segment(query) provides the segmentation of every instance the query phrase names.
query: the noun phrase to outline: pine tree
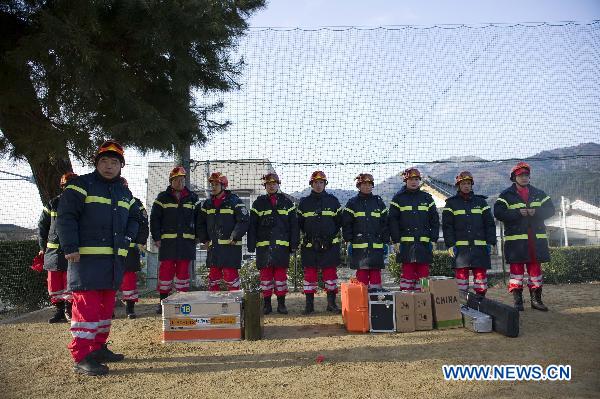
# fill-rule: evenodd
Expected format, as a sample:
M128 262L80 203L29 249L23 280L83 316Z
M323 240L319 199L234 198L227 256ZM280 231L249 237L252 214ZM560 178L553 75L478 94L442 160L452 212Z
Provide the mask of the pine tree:
M71 158L89 162L100 141L112 138L142 151L155 150L171 152L190 143L203 144L210 133L227 128L227 123L219 123L210 119L211 113L223 107L221 103L205 105L197 104L193 92L227 91L238 87L234 79L241 72L242 60L232 59L231 50L247 28L247 17L265 5L263 0L117 0L109 1L77 0L0 0L0 150L15 159L25 159L31 166L43 202L58 193L58 181L62 173L71 170Z

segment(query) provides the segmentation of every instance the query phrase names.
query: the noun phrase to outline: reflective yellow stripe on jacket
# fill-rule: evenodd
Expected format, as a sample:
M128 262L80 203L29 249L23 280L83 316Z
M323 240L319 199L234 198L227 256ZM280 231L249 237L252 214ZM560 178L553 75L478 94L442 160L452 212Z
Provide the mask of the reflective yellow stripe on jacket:
M79 253L82 255L113 255L114 251L112 247L79 247ZM127 256L128 250L126 249L118 249L118 255L123 256Z
M405 236L401 237L401 242L413 242L415 241L415 237L414 237ZM420 242L430 242L430 237L421 236L419 239Z
M178 237L178 234L174 233L164 233L166 234L161 234L161 239L174 239ZM182 233L184 234L180 235L182 237L188 239L195 239L195 235L193 234Z
M277 245L289 247L289 245L290 245L288 241L278 240L276 240L275 243ZM261 242L257 242L256 247L270 246L270 241L259 241Z

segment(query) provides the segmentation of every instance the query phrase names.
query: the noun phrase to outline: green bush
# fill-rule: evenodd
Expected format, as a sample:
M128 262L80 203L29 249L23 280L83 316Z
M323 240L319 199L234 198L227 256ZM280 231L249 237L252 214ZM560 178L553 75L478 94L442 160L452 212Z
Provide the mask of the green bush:
M37 241L31 240L26 241L0 241L0 302L9 309L18 312L25 312L39 309L49 304L49 298L47 290L47 272L37 273L30 268L33 259L39 250Z
M544 278L544 282L553 284L566 283L580 283L600 280L600 246L587 246L583 247L550 247L551 261L542 265L542 269Z
M587 246L583 247L550 247L551 261L543 264L542 269L544 277L544 281L551 284L572 283L582 283L600 280L600 246ZM430 275L454 276L451 266L451 259L449 255L446 251L434 251L434 257L433 262L430 268ZM395 281L399 284L401 272L401 266L396 261L395 254L390 254L388 268ZM502 279L501 275L493 277L487 279L490 286L494 285L495 279Z

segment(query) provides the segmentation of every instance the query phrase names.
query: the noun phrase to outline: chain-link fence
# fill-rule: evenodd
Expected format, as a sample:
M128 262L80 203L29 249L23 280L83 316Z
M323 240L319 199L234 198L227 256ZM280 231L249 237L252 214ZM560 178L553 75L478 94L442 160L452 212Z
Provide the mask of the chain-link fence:
M548 238L557 264L546 265L548 282L580 282L600 279L597 263L600 237L600 22L589 23L419 27L292 29L251 29L236 50L246 60L239 90L219 95L195 93L208 104L221 100L226 105L216 119L232 122L227 131L211 137L204 147L191 146L190 188L206 199L209 174L218 170L228 176L230 189L239 195L248 207L264 191L260 179L265 172L276 171L282 180L281 190L297 199L309 193L308 182L311 171L323 170L328 178L327 190L345 204L356 192L353 179L358 173L369 172L375 177L375 191L387 204L403 184L400 172L408 166L417 166L425 176L422 189L431 193L440 211L447 198L455 193L454 176L463 169L474 174L476 193L488 196L492 206L500 192L509 186L510 168L519 160L526 160L532 167L531 184L547 192L558 212L546 221ZM1 198L0 222L1 308L20 312L40 306L41 301L25 299L45 292L45 278L28 269L36 252L37 220L43 209L28 164L4 159L0 160ZM127 147L124 175L132 192L150 209L157 194L166 188L173 158L153 153L141 154ZM157 260L156 248L149 241L139 284L153 290L156 286ZM198 247L194 285L204 287L206 254ZM500 273L508 267L503 263L502 244L494 248L492 272ZM89 172L90 166L75 164L75 173ZM501 223L496 224L500 244L504 235ZM395 265L390 265L390 281L394 280ZM442 239L436 249L444 250ZM446 261L440 254L439 267Z

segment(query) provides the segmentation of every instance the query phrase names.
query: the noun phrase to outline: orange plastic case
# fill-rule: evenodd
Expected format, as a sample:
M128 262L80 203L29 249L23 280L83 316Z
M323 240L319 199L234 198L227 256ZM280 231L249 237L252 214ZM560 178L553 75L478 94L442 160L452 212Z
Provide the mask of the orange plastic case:
M367 286L361 283L356 278L351 278L348 283L341 283L342 317L347 331L364 333L368 332L370 328L369 323L368 300L368 290Z

